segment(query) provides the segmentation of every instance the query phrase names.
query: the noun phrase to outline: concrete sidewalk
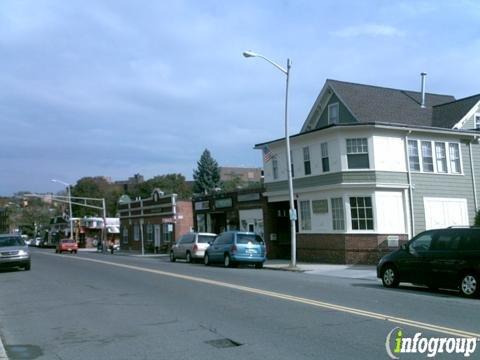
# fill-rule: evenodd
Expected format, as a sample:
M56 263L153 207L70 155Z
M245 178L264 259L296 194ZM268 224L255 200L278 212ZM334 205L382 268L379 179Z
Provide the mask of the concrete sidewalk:
M291 269L289 260L267 260L264 265L264 268L275 270L294 271L314 275L320 275L336 277L347 278L371 280L377 280L376 273L376 267L373 265L355 265L333 264L321 264L297 262L296 268Z

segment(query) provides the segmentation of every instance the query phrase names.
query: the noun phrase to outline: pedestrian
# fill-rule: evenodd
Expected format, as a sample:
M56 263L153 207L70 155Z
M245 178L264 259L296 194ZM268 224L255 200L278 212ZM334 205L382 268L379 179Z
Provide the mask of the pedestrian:
M110 251L113 256L114 252L114 240L110 240L110 244L109 248L110 246Z

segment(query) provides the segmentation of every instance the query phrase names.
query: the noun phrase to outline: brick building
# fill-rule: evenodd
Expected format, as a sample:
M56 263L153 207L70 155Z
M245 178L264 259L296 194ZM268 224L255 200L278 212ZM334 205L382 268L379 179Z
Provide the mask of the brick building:
M126 195L122 196L119 201L120 233L121 250L137 251L141 251L143 246L145 252L167 252L174 241L181 235L190 231L193 227L193 220L192 203L189 201L177 200L177 194L172 194L166 195L158 189L154 189L150 198L132 200Z

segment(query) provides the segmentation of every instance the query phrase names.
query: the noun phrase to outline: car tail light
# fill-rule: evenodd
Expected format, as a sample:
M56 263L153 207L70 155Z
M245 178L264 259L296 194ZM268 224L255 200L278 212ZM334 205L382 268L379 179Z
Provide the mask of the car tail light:
M198 248L197 244L196 243L193 247L192 251L195 252L197 252Z
M234 246L233 244L230 250L230 251L232 254L236 253L237 249L236 245L234 243Z

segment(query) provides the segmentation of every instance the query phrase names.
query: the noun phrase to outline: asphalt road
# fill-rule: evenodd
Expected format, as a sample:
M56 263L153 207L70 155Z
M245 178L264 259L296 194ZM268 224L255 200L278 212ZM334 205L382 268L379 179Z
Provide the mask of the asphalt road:
M384 289L378 281L350 279L263 269L209 267L199 264L169 263L167 259L153 259L95 254L57 255L51 250L34 250L32 256L32 271L0 271L0 336L10 358L43 359L298 359L388 359L385 345L386 335L398 325L410 336L422 331L423 336L448 337L461 334L480 334L480 300L463 299L451 292L436 292L405 286L395 290ZM480 347L472 358L480 358ZM465 358L453 354L452 358ZM413 358L407 354L401 358Z

